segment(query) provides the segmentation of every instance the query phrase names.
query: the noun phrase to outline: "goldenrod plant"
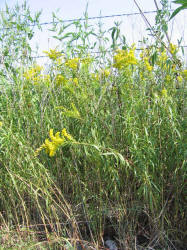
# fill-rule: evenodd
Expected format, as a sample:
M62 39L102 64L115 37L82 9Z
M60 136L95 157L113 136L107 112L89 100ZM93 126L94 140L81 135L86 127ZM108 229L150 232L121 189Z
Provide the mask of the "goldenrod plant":
M93 30L86 15L85 21L77 21L69 26L77 28L76 32L69 33L62 19L53 29L58 32L56 38L64 42L45 52L49 63L46 67L35 61L16 66L17 78L10 74L0 77L0 235L1 247L5 249L48 249L83 248L102 249L107 239L113 242L120 249L186 249L184 243L186 226L185 213L185 191L187 143L186 96L187 69L180 53L180 44L169 43L164 46L159 40L152 42L146 39L139 44L129 45L122 35L118 22L109 32L113 40L108 39L100 24L96 40L100 41L97 54L91 54ZM162 25L158 23L163 17L157 19L156 29L161 31ZM15 63L13 55L11 64ZM103 52L109 48L109 52Z
M64 128L61 133L61 138L60 136L60 132L57 132L54 136L53 133L53 129L50 129L49 134L51 141L48 139L45 140L45 144L44 142L35 152L35 156L36 155L43 149L45 149L47 154L49 154L50 157L54 156L57 150L60 146L64 146L65 145L69 143L67 142L73 141L73 139L71 135L67 133L65 128Z

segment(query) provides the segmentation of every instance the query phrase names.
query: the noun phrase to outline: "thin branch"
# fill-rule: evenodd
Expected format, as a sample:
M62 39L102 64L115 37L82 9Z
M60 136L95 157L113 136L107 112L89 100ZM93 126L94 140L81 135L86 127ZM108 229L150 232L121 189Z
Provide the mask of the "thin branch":
M165 31L165 34L168 41L168 45L170 45L171 42L170 41L169 36L167 31ZM159 8L156 0L154 0L155 5L158 13L159 9Z
M145 21L146 24L150 30L151 34L163 45L168 52L170 56L170 59L173 60L174 64L175 63L175 59L174 59L173 55L170 50L169 47L166 46L166 45L157 34L154 30L152 26L148 20L145 16L143 12L139 6L136 0L134 0L135 5L136 5L140 12L142 16Z

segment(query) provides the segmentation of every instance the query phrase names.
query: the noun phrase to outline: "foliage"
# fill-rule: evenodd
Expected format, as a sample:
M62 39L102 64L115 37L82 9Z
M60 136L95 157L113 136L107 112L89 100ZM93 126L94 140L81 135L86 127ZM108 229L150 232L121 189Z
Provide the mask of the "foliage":
M136 53L136 46L127 44L121 35L118 23L111 29L112 43L110 47L114 49L111 54L103 53L104 43L99 45L100 55L89 54L89 46L93 48L88 39L94 35L89 30L88 20L83 24L79 22L73 23L79 31L79 36L83 45L73 43L72 38L75 34L65 34L61 32L62 39L69 38L63 48L54 48L44 52L49 57L50 63L45 69L34 62L21 65L17 70L17 77L9 79L3 76L0 80L1 87L0 112L0 204L1 241L5 249L19 245L35 249L57 249L65 247L88 246L100 249L103 247L103 237L112 236L119 240L119 246L123 249L127 248L132 249L136 248L134 241L146 249L147 246L157 249L170 249L184 247L185 229L185 190L186 168L186 140L187 122L185 118L186 110L186 70L178 53L178 46L170 43L168 48L158 41L148 46L143 42L140 54ZM11 65L15 64L15 58L10 56ZM163 30L158 21L157 28ZM97 38L103 32L100 28ZM11 237L12 242L4 242Z
M11 9L7 4L5 10L0 12L0 24L2 28L0 30L0 52L1 62L0 75L10 75L10 73L16 74L16 69L19 65L19 63L27 63L32 60L31 55L31 48L29 42L34 36L34 29L37 25L39 27L39 19L41 12L36 13L33 17L31 14L31 12L25 1L21 6L17 4ZM13 62L12 58L16 59Z
M177 0L173 1L173 3L182 5L176 9L172 14L170 18L171 19L175 16L181 11L185 9L187 9L187 0Z

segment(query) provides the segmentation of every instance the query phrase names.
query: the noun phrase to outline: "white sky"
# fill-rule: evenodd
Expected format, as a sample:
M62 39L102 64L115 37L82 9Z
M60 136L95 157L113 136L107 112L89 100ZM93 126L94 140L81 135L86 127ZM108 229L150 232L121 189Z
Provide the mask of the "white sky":
M88 13L89 17L97 16L102 15L111 15L129 13L135 12L139 12L133 0L65 0L27 0L28 4L33 12L37 11L42 10L42 14L40 18L41 22L48 22L52 21L52 12L55 12L59 7L60 11L57 15L63 19L73 19L82 17L86 7L88 1ZM104 24L104 29L108 30L108 29L112 27L115 21L122 21L123 23L121 27L122 32L126 37L129 44L134 42L137 44L139 40L146 36L145 25L144 21L140 15L135 15L137 16L132 16L116 18L110 18L102 19L102 23ZM182 12L184 13L180 13L171 24L173 28L171 33L169 34L174 43L183 36L183 44L187 45L187 25L185 27L185 23L187 24L187 10ZM39 47L39 54L43 55L42 51L47 50L56 46L55 40L48 37L52 34L48 31L49 26L43 26L43 32L37 32L32 42L32 46L37 43ZM136 0L139 5L143 11L151 11L156 9L154 4L154 0ZM0 7L1 11L4 7L6 2L9 6L13 6L17 1L20 5L24 0L0 0ZM154 24L154 14L145 15L151 23ZM97 24L98 20L90 21L90 24ZM172 8L178 7L180 5L173 5ZM184 49L187 55L187 48ZM157 0L158 4L161 0Z

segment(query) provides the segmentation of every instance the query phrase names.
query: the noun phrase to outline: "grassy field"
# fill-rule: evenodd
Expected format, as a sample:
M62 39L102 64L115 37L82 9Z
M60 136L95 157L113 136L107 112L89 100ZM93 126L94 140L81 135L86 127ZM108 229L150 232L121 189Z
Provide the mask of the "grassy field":
M165 46L161 43L156 43L149 47L144 46L139 54L136 54L135 45L114 49L109 55L102 53L98 57L81 50L75 54L68 51L66 55L60 51L52 49L46 53L51 62L47 70L35 63L17 67L14 72L6 68L6 76L1 74L0 81L0 232L1 249L75 249L78 243L87 249L104 249L103 241L108 237L114 240L120 249L138 249L141 245L143 249L185 249L186 224L185 211L186 147L187 143L186 134L187 123L186 116L186 90L187 72L178 53L178 47L172 44Z

